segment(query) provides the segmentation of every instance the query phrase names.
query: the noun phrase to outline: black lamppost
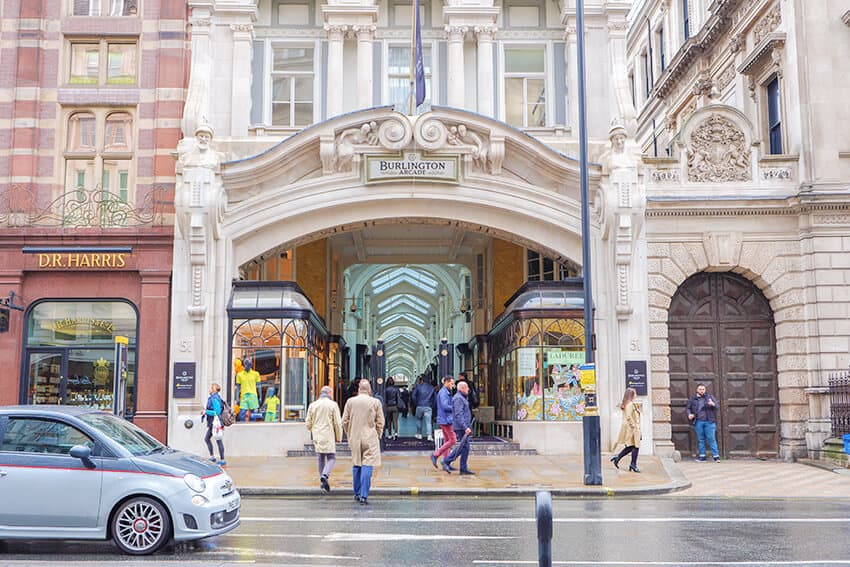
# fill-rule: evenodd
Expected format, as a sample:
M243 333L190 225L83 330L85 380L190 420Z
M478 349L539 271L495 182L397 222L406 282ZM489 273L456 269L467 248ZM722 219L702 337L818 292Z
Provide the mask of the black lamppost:
M585 335L585 363L595 363L594 346L593 304L591 282L591 261L590 238L587 136L585 64L584 0L576 0L577 65L578 77L578 108L579 132L580 176L582 244L582 263ZM602 485L601 460L601 434L600 419L596 405L596 389L594 385L593 391L586 394L587 411L583 418L584 478L584 485Z

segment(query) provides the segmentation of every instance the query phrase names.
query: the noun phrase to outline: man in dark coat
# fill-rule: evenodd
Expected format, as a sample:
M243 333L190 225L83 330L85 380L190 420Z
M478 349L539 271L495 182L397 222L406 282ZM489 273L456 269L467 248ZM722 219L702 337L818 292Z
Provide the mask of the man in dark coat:
M417 428L416 439L422 439L423 424L427 439L431 440L432 416L432 405L435 399L435 392L433 387L424 377L420 377L418 383L411 396L417 421Z
M688 419L694 422L698 440L698 461L702 462L706 461L706 442L707 440L715 462L719 462L719 456L716 438L716 414L719 405L717 401L707 390L705 384L698 384L696 395L689 400L687 406Z
M474 475L475 473L468 468L469 447L472 424L472 416L468 401L469 391L469 386L465 381L457 384L457 392L452 399L452 415L454 434L461 440L449 456L443 460L443 467L446 472L451 473L451 463L460 456L460 475Z

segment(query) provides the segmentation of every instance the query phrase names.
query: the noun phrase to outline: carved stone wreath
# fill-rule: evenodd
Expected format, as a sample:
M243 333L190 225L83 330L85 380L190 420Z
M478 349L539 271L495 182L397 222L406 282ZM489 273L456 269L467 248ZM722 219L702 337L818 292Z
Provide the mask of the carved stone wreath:
M692 182L731 182L751 180L750 156L744 134L732 121L715 113L699 124L691 135L687 151L688 180Z

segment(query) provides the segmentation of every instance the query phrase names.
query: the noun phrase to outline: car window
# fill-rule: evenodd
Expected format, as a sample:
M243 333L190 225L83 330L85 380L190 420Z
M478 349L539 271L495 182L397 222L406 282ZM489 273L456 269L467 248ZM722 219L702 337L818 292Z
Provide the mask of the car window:
M143 455L166 450L165 446L151 436L128 421L103 412L93 412L80 415L79 419L96 429L122 446L135 456Z
M67 424L51 420L36 418L22 418L12 417L8 420L0 449L0 451L57 454L67 455L72 447L78 445L84 445L94 449L95 444L91 438L77 429Z

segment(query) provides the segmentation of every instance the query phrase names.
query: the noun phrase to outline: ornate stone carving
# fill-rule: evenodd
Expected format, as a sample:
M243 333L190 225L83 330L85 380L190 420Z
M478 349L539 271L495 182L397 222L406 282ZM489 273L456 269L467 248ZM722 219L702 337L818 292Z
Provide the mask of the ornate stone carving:
M712 88L714 84L707 72L703 72L697 79L692 88L692 94L696 96L710 93Z
M479 40L491 41L493 40L498 29L496 25L482 25L480 26L475 26L473 30L475 34Z
M616 32L624 32L629 30L629 26L627 21L609 21L607 25L609 31Z
M754 43L757 44L763 40L767 35L777 29L782 22L780 4L776 3L774 7L764 16L754 28L753 31Z
M450 25L446 25L444 29L446 33L448 41L452 42L458 42L463 41L466 34L469 30L469 26Z
M651 180L656 183L674 183L679 181L679 171L676 169L667 169L665 170L653 170L651 173Z
M742 34L738 34L733 36L730 40L729 46L729 50L733 53L737 53L739 51L744 47L745 43L745 38Z
M688 173L688 180L692 182L724 182L747 181L751 180L750 155L743 132L730 120L718 114L713 114L700 123L691 135L686 149Z
M791 168L787 167L775 167L773 168L766 168L761 171L763 181L764 180L791 180Z
M253 32L253 24L249 23L242 24L230 24L230 29L234 32L249 33Z
M733 81L736 75L736 71L734 65L730 64L720 73L716 81L718 89L722 91L724 89Z
M465 145L472 146L471 156L474 164L481 170L485 170L488 164L488 148L481 136L470 130L463 124L458 124L449 128L447 139L448 145L461 146Z
M190 20L190 23L193 28L197 27L200 28L207 28L211 27L212 23L212 18L198 18Z
M378 124L374 120L363 124L359 127L346 129L336 138L335 145L336 149L332 167L334 172L346 171L352 169L352 163L355 153L355 146L378 146Z
M327 33L328 39L331 41L343 41L346 33L348 32L350 26L344 25L331 25L325 24L324 29Z
M374 35L377 28L375 24L370 24L366 25L356 25L351 28L359 41L371 41L374 39Z

